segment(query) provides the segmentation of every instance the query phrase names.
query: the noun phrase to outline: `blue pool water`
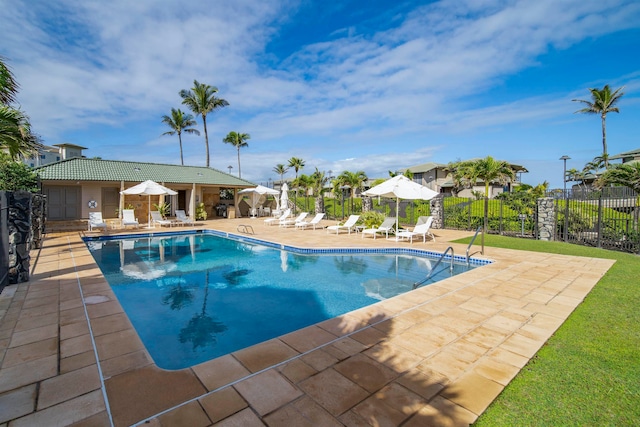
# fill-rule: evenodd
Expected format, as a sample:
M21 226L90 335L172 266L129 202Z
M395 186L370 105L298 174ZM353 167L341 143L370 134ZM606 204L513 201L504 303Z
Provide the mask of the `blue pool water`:
M87 241L87 245L156 364L163 369L181 369L264 341L411 290L414 283L423 279L436 259L398 254L344 252L327 254L303 254L204 233L189 233ZM440 279L451 276L446 262L438 267ZM468 270L467 265L457 265L453 274Z

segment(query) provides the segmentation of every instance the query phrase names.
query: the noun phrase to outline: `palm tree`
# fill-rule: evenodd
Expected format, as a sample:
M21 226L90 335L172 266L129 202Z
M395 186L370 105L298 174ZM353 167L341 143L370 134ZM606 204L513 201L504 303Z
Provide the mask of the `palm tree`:
M280 175L280 182L282 186L283 180L283 176L288 172L289 168L290 167L283 165L285 164L278 164L273 168L273 172L278 173L276 174Z
M177 134L179 138L180 153L181 165L184 165L183 158L183 150L181 136L182 132L200 135L200 131L191 127L196 125L196 122L191 114L186 114L179 109L171 108L171 116L166 115L162 116L162 122L168 125L173 130L163 133L163 135L173 135Z
M16 101L15 97L18 91L18 84L10 70L6 64L4 58L0 55L0 104L7 105L15 102Z
M183 99L182 103L187 106L196 114L200 114L202 118L205 135L206 155L206 167L210 167L210 159L207 127L206 122L207 115L214 110L228 106L230 104L225 100L214 96L219 91L216 87L201 83L194 79L194 87L189 90L181 90L180 95Z
M499 182L503 185L514 180L516 175L514 170L508 162L494 159L490 156L485 157L487 158L458 162L449 164L447 168L451 173L454 183L458 186L472 187L479 181L484 182L485 187L484 210L484 217L482 241L482 252L484 252L484 235L487 231L488 225L488 209L489 187L492 182Z
M18 85L13 75L4 62L4 58L0 56L0 149L6 149L11 159L16 160L21 156L25 156L38 151L42 146L38 137L31 132L31 125L28 116L20 110L9 105L14 102L18 89Z
M295 179L297 182L298 174L299 170L300 170L305 166L305 162L302 158L293 157L289 159L289 161L288 166L294 168L295 174ZM295 191L294 202L297 205L298 188L296 187Z
M231 144L237 148L238 166L238 177L241 178L240 157L240 148L244 147L248 147L248 143L246 141L250 139L250 135L246 133L242 133L231 131L223 140L223 142Z
M604 160L605 170L608 166L606 134L606 113L613 112L619 113L619 109L615 106L624 94L621 90L625 87L621 87L612 92L608 84L601 89L593 88L588 89L591 93L591 100L587 100L573 99L572 101L583 103L586 107L575 112L577 113L594 114L598 114L601 116L602 128L602 141L603 149L602 153Z
M337 193L339 188L346 186L350 187L351 210L353 211L353 199L355 196L357 189L361 189L363 185L368 179L364 171L351 172L349 171L343 171L334 181L334 193L338 194Z
M315 214L323 213L325 210L323 190L329 179L325 174L325 172L320 172L316 166L315 172L310 175L310 181L315 197Z

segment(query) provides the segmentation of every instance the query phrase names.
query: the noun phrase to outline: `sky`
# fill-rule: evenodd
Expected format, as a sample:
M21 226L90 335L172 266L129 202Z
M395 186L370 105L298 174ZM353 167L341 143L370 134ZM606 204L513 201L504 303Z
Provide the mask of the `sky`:
M636 0L513 0L389 1L241 0L227 1L35 0L0 0L0 52L19 84L18 105L30 117L33 131L48 145L70 143L86 147L85 156L105 159L180 164L179 138L162 134L170 130L161 120L175 107L189 112L178 93L193 86L194 79L218 88L217 96L230 103L207 116L211 167L238 175L237 148L221 141L231 131L250 134L247 147L240 149L241 178L263 185L280 178L272 169L296 156L306 163L300 173L311 174L317 169L335 177L343 171L363 171L371 178L389 177L388 172L427 162L445 163L489 156L528 168L520 179L531 186L547 181L551 188L561 188L564 164L559 157L570 156L565 167L580 169L603 151L600 116L574 113L582 106L572 99L590 99L589 88L624 87L618 113L607 114L607 141L609 155L640 148L640 3ZM183 135L184 165L206 166L203 124L198 115L196 122L202 136ZM295 176L291 169L284 178Z

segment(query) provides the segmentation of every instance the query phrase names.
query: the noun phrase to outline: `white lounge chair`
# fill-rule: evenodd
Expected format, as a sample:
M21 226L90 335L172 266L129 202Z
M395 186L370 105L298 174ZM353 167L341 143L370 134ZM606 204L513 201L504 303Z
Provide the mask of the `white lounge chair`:
M336 224L337 225L328 226L327 228L327 232L334 231L338 234L339 234L340 230L347 230L350 235L351 231L351 230L355 228L356 223L359 219L359 215L350 215L346 222L342 225Z
M303 222L308 214L307 212L301 212L296 218L292 219L290 218L282 220L279 221L279 226L282 227L294 226L299 222Z
M135 213L133 209L123 209L122 214L123 214L122 221L122 225L125 229L128 225L129 226L139 227L139 223L137 219L135 217Z
M317 225L321 222L325 215L325 213L318 213L320 214L316 214L314 218L310 221L302 221L295 224L296 229L305 229L309 226L313 226L314 231L315 230Z
M183 225L193 225L193 222L191 218L187 216L184 210L177 210L175 211L176 215L177 223Z
M361 231L362 237L363 239L367 235L373 235L375 240L378 233L385 233L387 239L389 234L395 231L396 217L387 217L382 223L379 227L375 228L365 229Z
M413 237L418 236L423 236L423 242L426 242L426 237L428 234L435 243L435 236L430 232L430 228L433 221L433 217L428 217L425 223L420 224L415 226L412 231L400 231L396 234L397 238L408 238L412 244Z
M88 231L93 231L94 228L103 228L106 232L107 228L107 223L103 220L101 212L90 212L89 214Z
M280 221L285 219L290 215L291 211L290 209L286 209L279 217L274 217L266 219L264 221L266 225L271 225L277 223Z
M171 227L173 225L173 221L166 219L163 218L159 211L152 211L150 212L151 216L151 220L154 227L157 224L161 226L167 225Z

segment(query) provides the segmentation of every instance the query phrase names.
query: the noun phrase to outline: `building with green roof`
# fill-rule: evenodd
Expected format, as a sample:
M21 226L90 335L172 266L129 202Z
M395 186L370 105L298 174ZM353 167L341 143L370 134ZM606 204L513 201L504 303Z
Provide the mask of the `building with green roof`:
M125 196L119 193L124 190L146 180L153 180L179 193L175 196L168 196L163 200L161 196L153 196L150 201L152 205L164 201L170 203L172 213L177 209L184 209L190 217L194 217L196 204L204 203L208 218L214 218L227 209L219 209L226 205L237 206L237 191L244 188L255 187L254 183L236 177L216 169L204 167L82 158L76 157L35 168L34 172L40 177L43 192L47 197L47 218L51 220L75 220L88 218L90 212L100 211L104 218L117 218L120 210L131 205L140 219L146 218L149 200L146 196L129 195ZM229 190L235 195L233 200L221 200L221 190Z

